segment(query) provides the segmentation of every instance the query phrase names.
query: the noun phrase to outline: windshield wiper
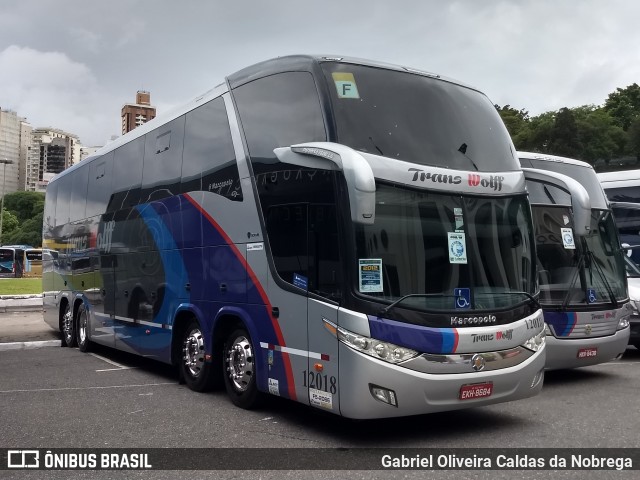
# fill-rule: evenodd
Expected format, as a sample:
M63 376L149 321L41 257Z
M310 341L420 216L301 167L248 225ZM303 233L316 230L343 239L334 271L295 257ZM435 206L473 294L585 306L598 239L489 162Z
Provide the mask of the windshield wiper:
M491 292L490 296L491 295L522 295L526 297L533 302L537 309L542 309L542 307L537 298L536 298L531 294L527 292L523 291L511 291L509 292Z
M464 157L468 159L471 164L472 164L476 171L480 170L470 157L466 155L466 152L468 147L466 143L462 143L458 150Z
M599 274L603 282L608 295L614 309L618 309L618 302L616 298L612 288L603 271L596 260L593 252L587 249L587 254L590 260L589 266L590 273L592 277L591 265L595 264L596 270Z
M390 310L400 303L409 298L416 297L424 298L435 297L443 298L446 297L453 297L453 295L433 294L409 294L401 297L379 311L378 316L382 316L387 314Z

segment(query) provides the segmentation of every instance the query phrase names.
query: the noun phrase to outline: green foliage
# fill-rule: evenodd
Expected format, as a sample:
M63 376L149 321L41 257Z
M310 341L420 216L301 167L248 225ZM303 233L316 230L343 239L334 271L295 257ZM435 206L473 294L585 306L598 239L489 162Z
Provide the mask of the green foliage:
M3 233L1 241L5 244L27 244L36 247L40 247L42 243L42 223L44 207L44 194L39 192L15 192L5 196L5 209L11 217L4 216L3 227Z
M617 88L615 92L611 93L605 103L604 108L615 120L617 124L627 131L630 126L640 115L640 86L636 83L624 88Z
M11 244L13 243L7 240L13 231L15 231L18 227L19 223L16 215L9 211L5 208L2 214L2 236L0 239L0 245L5 244Z

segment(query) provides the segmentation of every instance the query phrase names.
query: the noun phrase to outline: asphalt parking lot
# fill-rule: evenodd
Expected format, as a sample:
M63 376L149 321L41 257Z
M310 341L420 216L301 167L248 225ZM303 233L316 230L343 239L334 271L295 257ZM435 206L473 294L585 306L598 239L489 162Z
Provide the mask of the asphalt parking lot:
M287 478L288 472L246 472L241 475L243 449L266 447L289 448L352 448L357 447L416 448L464 447L473 449L516 447L568 448L573 447L608 448L640 447L640 420L637 396L640 389L640 351L630 346L621 361L580 369L547 373L542 394L535 398L487 407L418 417L361 422L353 422L323 413L306 406L275 398L258 411L243 411L233 406L222 391L198 394L179 384L173 369L162 364L104 348L97 348L90 354L57 346L60 338L41 321L38 312L0 314L0 338L3 343L23 346L0 351L0 423L2 427L0 448L183 448L221 447L238 449L238 472L223 474L229 478ZM526 478L637 478L637 472L542 472L527 472ZM336 477L362 478L388 478L388 472L338 472ZM429 478L462 478L458 471L430 473ZM175 478L175 472L156 472L147 478ZM464 478L489 478L488 472L466 472ZM34 338L54 346L31 348L29 339ZM492 473L491 478L514 478L514 471ZM68 478L70 472L47 472L47 478ZM326 478L326 472L305 472L304 478ZM402 472L406 478L426 478L423 472ZM110 478L106 472L93 472L92 478ZM26 333L17 334L20 324L31 325ZM91 472L73 472L81 477Z

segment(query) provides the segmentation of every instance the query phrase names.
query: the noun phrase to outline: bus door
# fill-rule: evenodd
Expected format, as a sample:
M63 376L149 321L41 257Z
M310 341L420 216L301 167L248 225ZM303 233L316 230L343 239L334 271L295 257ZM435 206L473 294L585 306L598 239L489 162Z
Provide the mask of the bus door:
M268 365L267 380L268 391L273 394L295 399L304 403L308 402L308 388L305 380L308 373L307 290L308 278L307 215L307 204L291 203L270 206L266 210L266 222L272 255L279 280L268 282L268 297L270 304L273 332L268 332L273 339L265 342L261 338L263 365ZM247 251L247 259L251 262L261 254L261 244L248 244ZM266 270L266 259L262 267ZM251 303L251 290L249 299Z

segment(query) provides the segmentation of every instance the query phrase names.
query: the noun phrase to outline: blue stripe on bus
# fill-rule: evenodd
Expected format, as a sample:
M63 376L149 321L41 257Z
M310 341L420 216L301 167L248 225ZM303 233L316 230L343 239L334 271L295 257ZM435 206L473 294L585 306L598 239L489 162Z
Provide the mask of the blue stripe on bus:
M544 311L544 319L547 324L553 327L553 331L557 337L566 337L570 335L576 325L577 319L577 314L574 312L556 312Z
M384 341L425 353L447 354L454 353L457 347L458 339L458 335L456 329L450 328L433 328L404 323L378 317L368 316L371 337L380 340Z

